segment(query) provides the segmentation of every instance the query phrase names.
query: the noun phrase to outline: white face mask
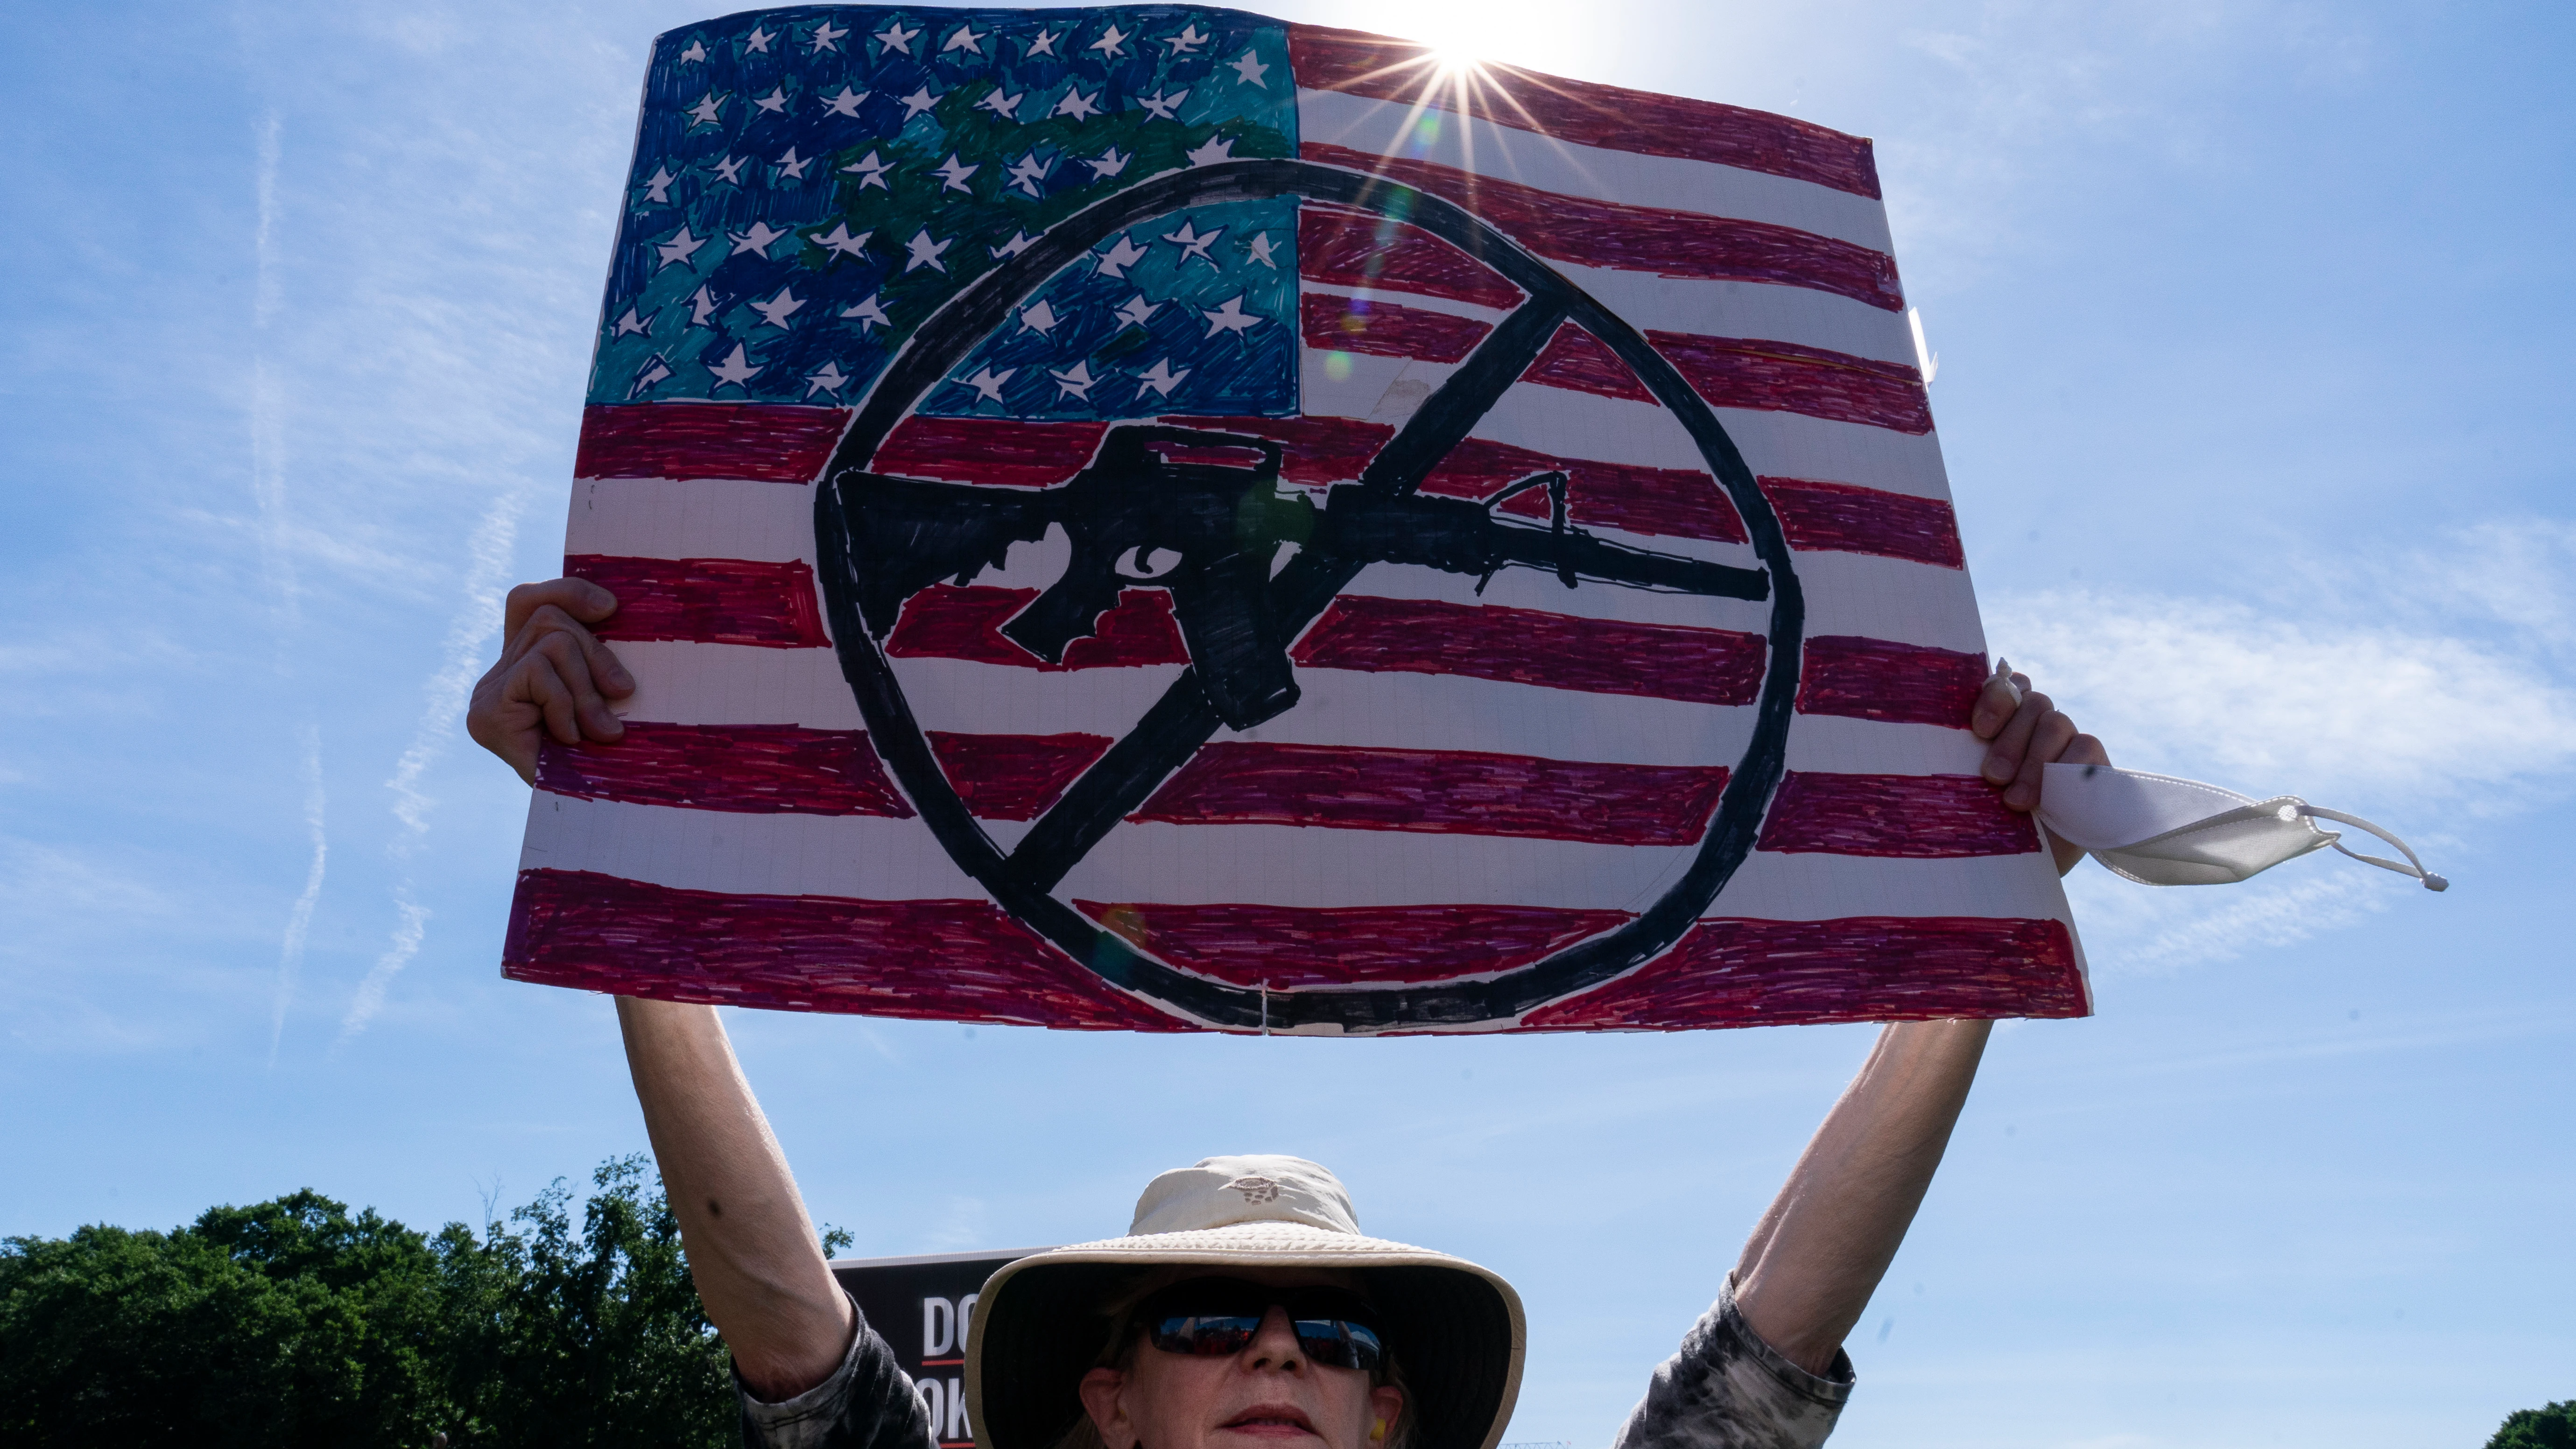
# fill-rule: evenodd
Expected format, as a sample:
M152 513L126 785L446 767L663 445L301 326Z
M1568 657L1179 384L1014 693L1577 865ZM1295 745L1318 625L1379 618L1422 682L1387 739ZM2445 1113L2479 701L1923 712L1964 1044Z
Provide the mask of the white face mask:
M2428 873L2401 839L2360 818L2310 805L2289 795L2261 801L2205 783L2105 766L2061 763L2045 766L2039 818L2051 835L2083 848L2124 878L2152 885L2224 884L2243 880L2284 861L2328 847L2354 859L2417 878L2435 892L2448 888L2444 877ZM2389 842L2406 858L2404 862L2354 852L2340 844L2341 833L2318 828L2318 817L2352 826Z

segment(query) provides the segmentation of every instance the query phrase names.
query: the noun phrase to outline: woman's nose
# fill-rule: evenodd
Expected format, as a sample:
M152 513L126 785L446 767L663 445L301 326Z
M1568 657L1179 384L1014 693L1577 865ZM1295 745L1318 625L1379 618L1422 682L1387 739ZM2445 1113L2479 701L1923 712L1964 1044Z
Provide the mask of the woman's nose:
M1254 1339L1246 1348L1244 1355L1247 1368L1273 1368L1291 1372L1301 1371L1306 1358L1285 1307L1273 1305L1267 1309Z

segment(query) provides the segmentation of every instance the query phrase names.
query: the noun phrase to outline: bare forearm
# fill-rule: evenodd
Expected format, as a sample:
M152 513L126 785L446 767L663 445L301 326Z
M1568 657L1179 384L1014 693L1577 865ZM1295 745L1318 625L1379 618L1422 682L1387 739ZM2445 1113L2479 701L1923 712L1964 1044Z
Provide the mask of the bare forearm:
M622 998L617 1005L630 1067L666 1191L680 1224L693 1277L709 1318L723 1334L745 1379L765 1398L786 1398L824 1380L838 1363L854 1327L847 1301L833 1279L784 1157L736 1061L714 1008Z
M1738 1305L1757 1334L1813 1372L1824 1372L1862 1312L1896 1252L1931 1181L1968 1092L1991 1027L1986 1021L1939 1021L1895 1025L1884 1030L1866 1063L1826 1119L1749 1241L1737 1269Z

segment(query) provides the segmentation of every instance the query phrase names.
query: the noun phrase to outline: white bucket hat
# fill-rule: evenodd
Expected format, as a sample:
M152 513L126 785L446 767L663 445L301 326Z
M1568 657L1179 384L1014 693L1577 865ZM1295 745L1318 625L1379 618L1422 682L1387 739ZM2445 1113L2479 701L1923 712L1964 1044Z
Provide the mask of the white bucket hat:
M1076 1388L1101 1355L1112 1325L1104 1305L1122 1288L1149 1271L1173 1265L1206 1265L1209 1269L1322 1268L1357 1274L1381 1317L1390 1353L1406 1374L1416 1449L1493 1449L1505 1427L1519 1387L1525 1351L1525 1317L1517 1293L1498 1274L1452 1255L1361 1235L1347 1190L1329 1170L1307 1160L1277 1155L1218 1156L1155 1177L1140 1198L1127 1236L1046 1251L1007 1264L981 1289L965 1352L965 1394L979 1449L1052 1449L1084 1414Z

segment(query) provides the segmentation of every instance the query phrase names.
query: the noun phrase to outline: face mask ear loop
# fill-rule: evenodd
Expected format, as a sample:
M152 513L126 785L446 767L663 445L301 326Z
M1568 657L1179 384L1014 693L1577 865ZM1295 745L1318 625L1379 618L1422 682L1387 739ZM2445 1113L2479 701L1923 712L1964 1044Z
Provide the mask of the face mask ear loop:
M2400 838L2362 818L2326 808L2300 804L2296 808L2301 815L2327 819L2364 830L2388 842L2406 856L2406 864L2357 852L2336 843L2333 848L2353 859L2421 880L2427 889L2437 892L2447 890L2447 878L2426 871L2417 856Z

